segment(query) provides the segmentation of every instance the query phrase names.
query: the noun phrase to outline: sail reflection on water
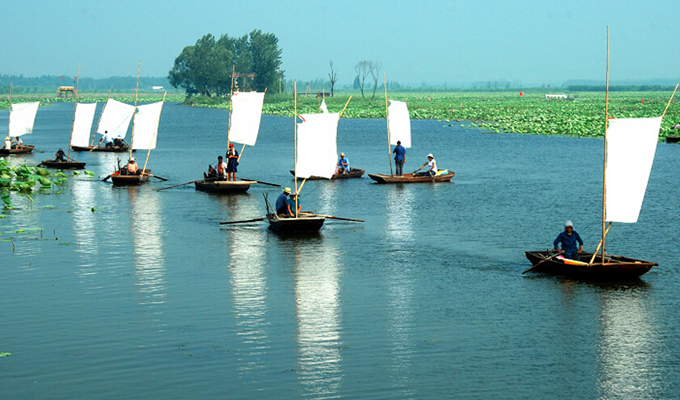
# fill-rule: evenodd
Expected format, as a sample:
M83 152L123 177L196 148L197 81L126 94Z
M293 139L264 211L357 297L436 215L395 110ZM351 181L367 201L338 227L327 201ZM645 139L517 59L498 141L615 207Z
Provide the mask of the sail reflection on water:
M386 207L386 227L385 231L391 242L398 247L402 247L406 243L411 244L415 242L415 235L413 227L414 223L413 218L414 213L413 210L417 206L415 188L411 185L390 185L388 189L389 191L385 201Z
M298 357L298 376L308 395L318 398L336 396L340 388L343 374L341 366L342 358L341 351L342 343L340 335L341 327L341 306L339 297L340 285L340 269L337 261L340 256L335 240L325 241L321 235L313 238L305 238L293 239L295 268L295 308L298 325L297 333Z
M654 305L648 298L645 285L621 291L611 290L605 291L601 298L601 323L597 353L599 368L598 391L601 398L641 399L646 398L660 398L664 392L665 386L661 371L669 360L664 360L664 349L668 347L662 344L662 336L655 330L659 325L654 316Z
M265 367L266 363L265 357L270 345L268 326L266 297L268 288L267 284L266 269L267 256L266 249L266 230L261 226L248 226L242 225L227 228L227 242L229 249L229 265L231 294L233 298L233 311L236 322L237 335L241 340L236 350L240 361L237 367L241 373L260 369ZM241 220L250 219L263 212L261 203L244 201L248 196L229 196L220 196L220 202L224 202L229 206L226 210L227 214L224 218L228 220Z
M159 192L143 187L129 187L121 190L127 190L129 196L131 240L135 261L136 275L138 279L139 292L146 296L139 304L161 304L165 302L166 295L165 284L165 255L163 251L163 217Z

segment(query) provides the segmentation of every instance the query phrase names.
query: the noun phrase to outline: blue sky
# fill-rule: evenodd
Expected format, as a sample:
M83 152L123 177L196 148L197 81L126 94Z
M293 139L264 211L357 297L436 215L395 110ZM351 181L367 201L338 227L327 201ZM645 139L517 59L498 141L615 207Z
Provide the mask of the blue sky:
M194 44L203 34L241 36L255 29L275 34L283 51L283 68L288 79L308 80L327 77L330 59L334 61L340 84L350 84L355 77L354 66L361 60L379 61L389 80L408 84L461 83L494 80L519 81L526 85L547 83L561 85L564 81L576 79L604 80L606 55L606 25L610 26L610 80L615 81L641 81L653 79L680 80L680 43L677 19L680 15L680 4L677 0L643 1L608 1L586 0L560 1L491 1L487 0L465 1L353 1L236 1L230 0L162 1L96 0L48 1L4 1L2 9L3 32L0 49L0 74L32 76L47 75L75 75L80 62L82 77L136 76L137 60L141 59L141 74L145 76L166 76L183 47Z

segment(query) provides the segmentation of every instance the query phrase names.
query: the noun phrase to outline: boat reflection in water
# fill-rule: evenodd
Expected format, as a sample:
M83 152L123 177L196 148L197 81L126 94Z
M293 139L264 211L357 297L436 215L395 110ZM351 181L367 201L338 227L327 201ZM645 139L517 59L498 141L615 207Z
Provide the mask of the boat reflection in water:
M296 339L298 350L298 378L307 396L322 398L338 396L343 374L341 366L342 360L341 322L340 317L341 311L339 295L340 283L340 271L337 261L340 257L336 241L324 239L322 235L318 234L313 236L289 238L284 240L292 245L294 263L295 285L295 310L298 325Z
M243 225L226 228L229 253L230 288L233 301L233 310L237 335L241 342L235 345L239 361L237 369L242 378L255 376L260 377L257 371L261 371L266 365L265 356L271 346L268 327L270 323L267 318L267 286L266 265L267 261L266 244L267 230L262 226L250 226ZM251 218L262 211L259 203L243 201L244 196L220 196L221 210L226 210L226 215L221 216L226 220L242 220Z
M134 256L138 290L144 296L138 303L155 305L164 303L166 298L165 281L165 255L163 249L163 216L158 192L141 187L128 187L119 190L126 191L129 195L131 242Z
M414 285L414 279L411 275L412 271L411 249L417 245L413 226L412 211L416 205L415 187L408 186L390 186L386 204L387 210L386 228L387 242L384 246L391 249L392 259L386 267L389 271L386 275L388 333L391 351L390 376L393 380L392 384L398 394L394 397L407 398L415 396L408 378L413 376L411 359L415 352L411 335L414 325L415 316L413 311Z
M662 324L654 318L656 305L650 301L649 284L640 281L634 286L629 285L621 289L605 288L600 297L600 326L597 347L597 356L599 367L598 398L619 398L638 399L663 397L667 385L664 381L662 372L663 366L673 362L665 355L666 346L661 346L663 339L656 329Z
M68 183L71 191L74 205L72 215L74 233L75 239L78 245L74 250L80 254L80 262L75 264L79 266L76 272L83 284L89 276L98 274L99 269L97 259L99 252L99 247L97 243L99 236L103 236L106 230L97 225L102 222L93 216L94 211L91 210L101 201L99 197L101 194L90 180L80 180L75 178L71 178ZM97 234L101 229L102 235ZM110 195L109 192L103 195Z

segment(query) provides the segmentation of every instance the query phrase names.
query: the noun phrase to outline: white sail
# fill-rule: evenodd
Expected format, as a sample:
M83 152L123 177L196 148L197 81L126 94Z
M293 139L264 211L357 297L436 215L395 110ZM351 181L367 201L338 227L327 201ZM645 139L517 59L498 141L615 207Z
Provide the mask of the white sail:
M661 124L661 117L654 118L637 118L615 119L610 120L607 135L606 194L606 221L633 223L637 222L649 178L657 145L659 132Z
M138 107L138 112L134 119L134 124L133 128L134 136L132 139L132 149L153 149L156 147L157 133L163 102L160 102L139 106Z
M258 134L264 97L264 93L254 92L236 92L231 96L232 103L231 126L230 124L229 140L236 143L254 146L256 142Z
M337 160L337 148L336 141L339 113L323 113L319 114L308 114L300 115L304 122L298 124L297 165L297 177L307 178L311 176L318 176L330 179L335 172Z
M9 116L9 120L8 135L11 137L15 137L32 133L35 119L40 102L31 102L29 103L22 103L12 104Z
M319 108L322 112L323 113L327 113L329 112L327 106L325 102L325 99L322 99L322 102Z
M114 138L120 138L124 139L134 112L135 107L109 98L105 106L99 122L97 133L103 134L108 131L109 134Z
M390 145L396 145L397 141L401 141L401 145L406 148L411 148L411 132L410 119L407 104L404 102L392 100L390 98L390 105L388 108L388 120L390 140Z
M97 104L95 103L77 103L73 125L73 130L71 136L71 146L80 146L85 147L89 146L90 134Z

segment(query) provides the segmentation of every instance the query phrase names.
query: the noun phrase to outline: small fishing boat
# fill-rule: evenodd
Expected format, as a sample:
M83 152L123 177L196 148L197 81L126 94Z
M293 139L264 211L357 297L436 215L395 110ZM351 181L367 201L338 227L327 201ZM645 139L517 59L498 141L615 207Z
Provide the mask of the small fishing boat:
M140 175L131 175L121 174L120 171L114 173L109 176L114 186L123 186L138 185L147 182L150 175L151 171L150 169L142 169Z
M193 182L196 190L213 193L243 193L247 192L251 185L256 184L258 181L219 181L209 178Z
M680 142L680 137L676 136L668 136L670 137L666 137L666 142L669 143L676 143Z
M64 170L69 169L84 169L87 162L68 161L64 161L46 160L37 165L38 166L54 169L60 169Z
M450 182L455 175L455 172L444 170L433 177L420 174L406 174L402 176L381 174L368 174L369 177L378 183L384 184L387 183L391 184L400 183L421 183L444 182Z
M602 263L601 255L596 255L591 263L585 261L571 260L566 258L554 257L555 253L549 250L543 251L526 251L525 253L528 260L533 264L532 271L537 272L582 279L605 280L611 280L630 279L637 278L646 273L653 267L659 265L652 262L625 257L617 255L605 254L605 263ZM593 253L584 252L580 255L582 260L589 260L593 257Z
M324 224L325 218L320 216L303 214L297 217L283 218L274 213L267 213L267 219L270 225L269 226L272 231L279 233L307 233L318 232Z
M74 151L105 152L126 152L130 150L130 146L125 143L125 137L130 124L134 117L133 115L136 108L136 100L134 106L123 103L109 98L106 102L101 113L95 131L88 143L88 135L82 132L78 132L71 146ZM96 133L103 135L108 132L115 142L111 146L97 145L94 144L94 138Z
M34 146L30 145L23 145L19 148L15 148L9 149L0 148L0 155L1 155L23 154L32 152L34 150Z
M350 172L347 174L338 174L336 173L332 175L331 180L357 178L361 178L365 171L366 170L354 168L350 168ZM323 180L327 178L316 176L310 176L307 180ZM295 175L295 171L291 170L289 172L293 175ZM303 179L302 177L298 177L298 179Z
M128 145L114 146L107 147L103 146L91 146L71 146L72 150L82 152L116 152L120 153L122 152L126 152L130 149Z
M609 76L609 36L607 27L607 69L604 123L604 152L602 216L602 233L600 242L593 253L582 253L579 260L570 260L549 251L526 251L525 254L533 266L523 272L541 272L551 274L593 279L625 279L638 277L649 271L657 263L616 255L606 255L605 250L605 238L613 222L628 223L637 223L652 167L662 120L674 96L674 91L661 117L647 118L608 118Z

